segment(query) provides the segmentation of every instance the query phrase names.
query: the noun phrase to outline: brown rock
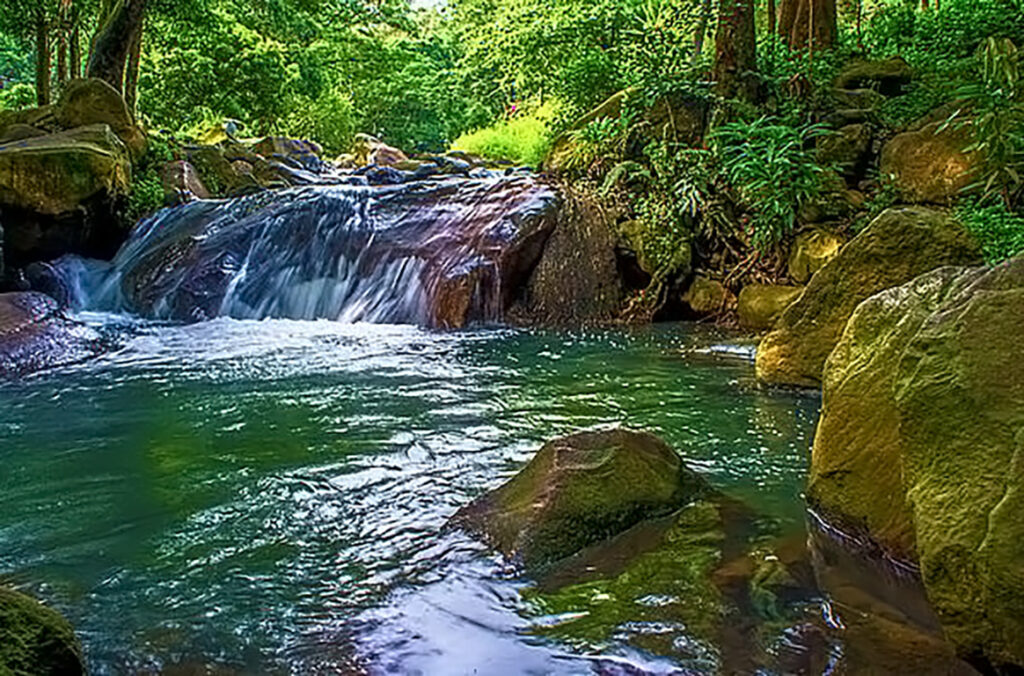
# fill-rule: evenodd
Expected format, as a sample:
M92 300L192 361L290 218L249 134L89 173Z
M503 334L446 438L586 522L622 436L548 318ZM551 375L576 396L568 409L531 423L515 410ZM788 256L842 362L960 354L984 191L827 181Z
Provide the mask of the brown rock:
M965 152L972 141L969 127L944 126L939 123L932 123L915 132L906 132L895 137L884 146L881 154L880 173L893 180L902 198L907 202L920 203L948 204L976 179L975 171L981 159L979 152Z

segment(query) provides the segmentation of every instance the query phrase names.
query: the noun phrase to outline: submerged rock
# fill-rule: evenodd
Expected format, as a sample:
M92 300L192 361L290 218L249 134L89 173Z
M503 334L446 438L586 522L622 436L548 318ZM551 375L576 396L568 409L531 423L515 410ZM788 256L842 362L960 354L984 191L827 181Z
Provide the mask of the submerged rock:
M1017 259L995 269L941 269L870 299L858 308L826 369L824 411L814 447L809 496L824 513L862 530L885 550L909 556L919 563L927 594L944 630L961 655L989 670L1024 666L1024 522L1019 518L1024 506L1024 364L1019 357L1024 328L1024 259Z
M0 673L16 675L28 674L71 676L85 673L81 647L70 624L58 613L44 606L26 595L0 587Z
M52 298L38 293L0 294L0 379L21 376L42 370L81 362L96 357L109 349L109 342L94 330L67 317Z
M838 342L849 318L860 303L876 293L905 283L926 272L945 265L964 265L980 262L980 253L977 245L961 225L942 212L920 207L890 208L872 222L867 229L842 248L838 255L815 274L799 299L787 308L772 331L761 341L757 352L756 367L758 379L766 383L815 387L820 383L826 359Z
M484 495L458 511L450 523L484 537L491 546L532 570L541 569L580 550L624 531L644 520L669 514L709 490L704 480L686 466L677 454L661 440L651 434L619 429L608 431L578 433L546 443L521 472L501 487Z

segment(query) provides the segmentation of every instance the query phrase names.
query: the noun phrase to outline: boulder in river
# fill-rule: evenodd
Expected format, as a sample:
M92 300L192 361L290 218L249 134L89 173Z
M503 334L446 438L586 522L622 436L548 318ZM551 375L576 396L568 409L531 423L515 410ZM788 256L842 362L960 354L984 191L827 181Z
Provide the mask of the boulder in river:
M0 294L0 379L21 376L42 370L81 362L95 357L110 349L109 341L89 327L67 317L52 298L38 292Z
M756 366L758 378L765 383L815 387L820 383L825 362L840 338L848 320L860 303L876 293L905 283L926 272L945 265L965 265L979 262L981 257L978 246L963 227L943 212L921 207L891 208L878 217L862 232L842 248L838 255L814 275L800 298L785 310L772 332L763 339L757 350Z
M709 490L703 479L689 468L669 446L651 434L620 429L606 431L584 432L557 439L545 444L523 470L504 485L484 495L458 511L450 523L482 536L492 546L507 556L519 561L529 570L542 569L591 545L622 532L644 520L667 515Z
M868 537L884 551L918 562L929 600L947 636L963 657L992 672L1024 668L1024 521L1019 517L1024 510L1024 362L1020 358L1024 327L1024 257L995 268L943 268L875 296L859 306L826 368L823 413L812 455L809 498L819 511Z
M32 674L60 676L72 676L86 673L81 647L70 624L58 613L23 594L0 586L0 674L27 675Z

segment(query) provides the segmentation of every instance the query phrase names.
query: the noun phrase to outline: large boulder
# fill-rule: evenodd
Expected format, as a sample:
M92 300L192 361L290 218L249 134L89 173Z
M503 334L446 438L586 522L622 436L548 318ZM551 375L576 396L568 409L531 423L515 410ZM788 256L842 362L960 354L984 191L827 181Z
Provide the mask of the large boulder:
M125 146L107 124L95 124L60 133L24 139L0 146L0 207L13 207L49 216L56 216L77 210L82 204L99 195L121 195L128 191L131 175L131 161Z
M146 137L137 125L122 96L108 82L95 78L72 80L63 85L61 95L55 109L56 122L64 129L69 129L97 124L107 124L136 158L141 156L146 149Z
M109 349L110 342L93 329L67 317L52 298L39 293L19 293L0 294L0 380L26 375L41 370L83 362L99 355Z
M1010 671L1024 666L1024 494L1024 364L1019 357L1024 331L1024 257L993 269L940 270L871 298L857 309L826 370L824 412L813 453L810 498L822 510L862 529L884 549L911 557L919 563L926 590L945 632L962 655L989 671Z
M771 328L787 307L795 301L803 291L803 287L759 284L749 284L743 287L738 297L737 310L741 326L750 329L759 330Z
M0 673L15 676L35 674L58 676L84 674L85 670L81 647L70 624L59 614L26 595L0 587Z
M845 125L840 128L833 133L820 138L817 143L817 156L820 163L835 165L843 176L849 179L854 179L864 174L868 167L871 157L871 152L874 135L870 125L862 123Z
M624 290L617 263L616 250L617 239L612 229L609 215L594 201L563 186L563 204L553 228L543 247L543 251L529 275L528 280L518 291L518 296L506 316L507 321L521 325L565 326L603 323L616 319L622 307Z
M651 434L618 429L607 431L578 433L546 443L525 468L510 481L460 509L450 523L480 535L492 546L507 556L519 561L528 569L541 569L586 547L622 532L643 520L669 514L708 491L706 483L686 466L677 454L662 441Z
M762 340L757 351L756 366L758 378L765 383L816 387L820 382L825 361L838 342L849 318L860 303L876 293L905 283L926 272L945 265L964 265L979 262L981 257L977 245L961 225L942 212L920 207L890 208L873 221L865 230L843 247L839 254L813 277L801 297L786 309L773 330Z
M883 146L880 161L880 172L882 176L891 179L903 200L913 203L948 204L977 179L975 171L981 160L981 154L976 151L967 152L972 142L971 129L967 126L958 126L935 122L920 129L899 134Z

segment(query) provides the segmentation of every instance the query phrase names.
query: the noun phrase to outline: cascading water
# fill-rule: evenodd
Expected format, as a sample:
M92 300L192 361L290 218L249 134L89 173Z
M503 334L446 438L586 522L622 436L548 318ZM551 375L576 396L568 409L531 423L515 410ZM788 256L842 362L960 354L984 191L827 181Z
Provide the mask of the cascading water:
M79 259L64 259L55 265L64 293L79 310L128 311L153 318L195 322L221 316L243 319L273 318L324 319L346 322L409 323L440 327L462 326L468 322L500 320L513 294L535 263L555 223L561 198L555 188L527 174L478 178L450 178L387 186L336 185L295 188L227 200L200 201L163 211L140 223L109 266Z

